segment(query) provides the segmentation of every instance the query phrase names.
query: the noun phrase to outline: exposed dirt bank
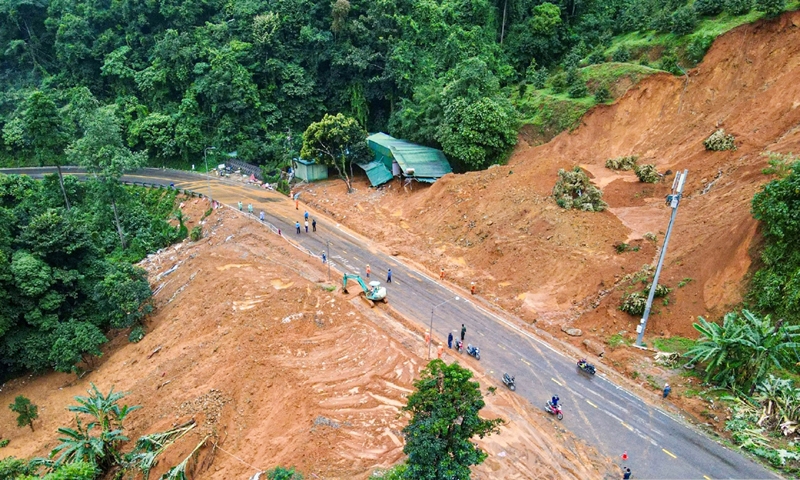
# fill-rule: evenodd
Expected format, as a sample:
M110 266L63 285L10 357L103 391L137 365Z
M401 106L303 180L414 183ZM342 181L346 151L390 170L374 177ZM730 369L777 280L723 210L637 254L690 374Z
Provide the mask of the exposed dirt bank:
M35 432L16 428L13 413L0 407L0 432L12 442L0 455L21 457L44 456L56 445L56 428L73 423L73 415L65 410L75 395L85 395L91 381L106 393L110 387L130 392L124 403L144 406L129 417L128 434L131 438L166 429L194 418L200 426L168 451L151 479L183 459L203 436L211 434L218 448L205 448L202 458L211 465L195 478L231 479L248 478L259 469L294 465L309 478L366 478L374 469L391 466L402 458L402 429L408 418L400 411L424 362L423 340L396 321L324 286L320 260L308 258L255 222L230 209L213 213L203 227L205 238L196 243L184 242L144 261L156 293L156 312L147 323L149 333L139 344L128 344L125 331L114 335L95 369L77 381L74 375L54 374L14 380L0 387L0 406L12 403L15 395L25 395L40 407ZM616 473L609 461L559 429L552 419L501 389L496 395L488 395L485 416L509 419L501 434L480 441L491 455L485 464L475 469L475 478L603 478ZM206 204L191 200L186 206L190 229L200 218ZM491 383L476 371L484 391Z

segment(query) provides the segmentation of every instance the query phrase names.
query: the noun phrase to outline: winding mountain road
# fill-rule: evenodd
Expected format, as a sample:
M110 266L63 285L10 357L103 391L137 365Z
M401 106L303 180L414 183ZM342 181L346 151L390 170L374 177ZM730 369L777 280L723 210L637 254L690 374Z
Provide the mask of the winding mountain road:
M207 194L210 190L214 199L229 205L253 203L256 216L263 209L268 221L281 229L285 237L318 255L330 244L330 259L340 270L361 273L366 264L372 265L372 277L385 282L388 267L393 271L393 282L387 286L390 303L398 312L426 329L433 315L434 337L444 340L450 330L457 338L462 322L467 326L466 342L481 347L481 367L501 385L502 372L509 372L517 377L517 394L529 400L534 407L542 407L555 392L560 396L564 411L562 426L606 455L631 468L636 478L681 479L770 479L779 477L738 452L722 446L678 417L657 406L658 402L647 402L606 378L600 371L595 378L576 372L575 358L568 357L508 315L462 296L447 285L380 251L367 239L351 232L327 217L313 212L318 224L316 233L295 234L294 221L303 222L303 205L297 211L293 201L274 192L188 172L154 169L146 169L124 177L123 181L174 186ZM2 169L0 173L18 173L36 177L55 172L54 168ZM85 176L80 169L64 168L65 174ZM629 459L622 463L620 455L626 451Z

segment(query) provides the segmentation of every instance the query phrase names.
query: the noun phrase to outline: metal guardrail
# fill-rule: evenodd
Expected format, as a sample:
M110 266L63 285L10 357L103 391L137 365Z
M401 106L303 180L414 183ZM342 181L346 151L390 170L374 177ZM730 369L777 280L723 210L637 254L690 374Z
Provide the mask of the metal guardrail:
M263 180L260 167L239 160L233 159L226 159L224 163L228 166L234 169L239 169L243 172L255 176L258 180Z

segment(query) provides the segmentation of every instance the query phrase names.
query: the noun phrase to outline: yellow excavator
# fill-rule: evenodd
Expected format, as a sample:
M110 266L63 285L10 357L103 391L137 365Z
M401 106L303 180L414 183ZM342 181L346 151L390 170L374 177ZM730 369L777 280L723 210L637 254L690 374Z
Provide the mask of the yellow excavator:
M348 294L347 285L349 280L354 280L359 284L363 291L363 295L370 305L374 307L374 302L381 301L384 303L388 303L386 296L388 295L385 287L381 286L381 282L375 281L370 282L368 287L359 275L345 273L343 277L343 293Z

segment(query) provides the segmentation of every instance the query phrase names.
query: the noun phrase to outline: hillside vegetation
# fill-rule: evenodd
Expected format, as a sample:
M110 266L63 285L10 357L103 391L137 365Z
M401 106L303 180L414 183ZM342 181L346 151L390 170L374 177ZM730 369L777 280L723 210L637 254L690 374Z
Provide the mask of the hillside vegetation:
M575 1L403 0L353 1L278 0L155 2L111 2L107 6L84 0L56 2L5 2L0 9L0 123L5 148L0 163L7 165L53 164L59 159L35 157L21 125L26 97L41 89L61 110L76 105L114 108L127 147L146 154L151 165L194 165L210 145L209 156L230 152L249 162L277 167L300 151L300 133L327 113L343 113L356 119L367 131L387 130L394 135L442 148L458 169L477 169L505 159L514 143L519 120L553 133L572 126L589 106L615 97L614 76L634 79L628 68L608 67L616 73L595 78L598 69L583 66L607 62L649 62L659 69L676 73L700 59L715 36L738 24L798 6L781 0L647 0ZM81 128L65 129L66 145L85 134ZM519 114L508 101L518 95ZM528 99L524 92L545 89Z

